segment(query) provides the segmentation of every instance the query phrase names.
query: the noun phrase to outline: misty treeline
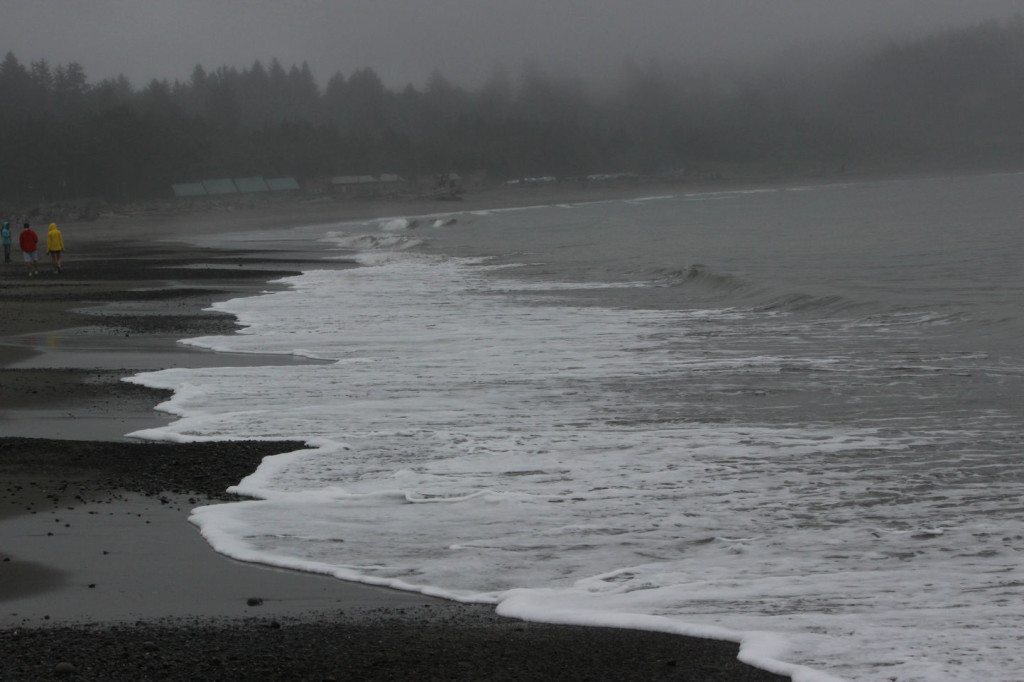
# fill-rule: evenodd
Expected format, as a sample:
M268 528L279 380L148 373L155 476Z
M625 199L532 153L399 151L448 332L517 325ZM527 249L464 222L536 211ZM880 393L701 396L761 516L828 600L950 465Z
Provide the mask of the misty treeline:
M685 174L777 174L857 169L1015 165L1024 150L1024 21L1019 18L942 33L852 56L804 51L757 69L704 72L652 62L624 65L621 76L590 82L551 74L532 62L515 73L499 67L478 89L461 88L436 72L422 88L387 89L371 67L333 76L321 88L308 67L256 62L247 69L196 67L187 82L156 80L138 89L123 77L90 83L80 64L22 63L9 52L0 65L0 201L30 201L92 198L121 201L170 195L170 184L226 176L292 176L302 179L331 175L398 173L408 178L445 172L480 173L494 180L541 175L570 177L596 173Z

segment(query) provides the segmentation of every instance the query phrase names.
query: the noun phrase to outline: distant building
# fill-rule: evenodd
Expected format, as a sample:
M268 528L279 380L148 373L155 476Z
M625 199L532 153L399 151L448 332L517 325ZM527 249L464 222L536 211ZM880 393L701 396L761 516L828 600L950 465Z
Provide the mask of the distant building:
M294 177L281 177L279 178L267 178L266 183L271 192L280 192L297 191L300 189L300 185Z
M239 192L244 194L253 193L269 192L270 190L265 180L261 177L250 177L246 178L235 178L234 182Z
M176 198L223 197L233 195L273 194L293 192L313 195L333 193L354 197L368 197L394 194L408 187L408 181L400 174L386 173L378 176L370 175L355 175L309 178L300 183L295 177L265 178L261 176L234 178L215 178L197 182L173 184L172 189Z
M229 195L238 193L238 189L231 178L221 178L217 179L202 180L202 184L206 191L207 195L212 196Z
M337 176L330 178L330 185L332 192L349 196L376 196L391 193L408 183L401 175L386 173L379 176L367 175L357 175Z
M190 198L220 196L239 194L249 195L254 194L287 192L300 190L299 182L293 177L284 177L268 179L258 176L253 177L208 179L201 182L173 184L172 189L176 198Z
M190 198L207 196L207 192L202 183L181 183L172 185L172 189L176 198Z
M345 176L336 176L331 178L330 183L333 191L339 193L350 195L356 195L368 193L376 186L378 180L374 176L368 175L347 175Z

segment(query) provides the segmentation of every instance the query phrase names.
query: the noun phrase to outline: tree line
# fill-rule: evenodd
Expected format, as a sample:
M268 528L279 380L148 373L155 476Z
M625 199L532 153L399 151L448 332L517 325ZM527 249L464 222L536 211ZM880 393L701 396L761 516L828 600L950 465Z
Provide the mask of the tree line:
M1021 161L1024 146L1024 21L1017 18L927 36L842 58L828 52L801 52L757 69L704 71L656 61L625 64L616 83L589 84L578 77L550 74L538 63L527 63L516 73L497 66L481 87L463 88L436 71L423 87L387 88L371 67L344 75L337 71L321 88L307 64L285 67L276 60L243 68L195 69L186 81L155 80L137 89L124 76L91 83L79 63L51 66L44 59L25 64L9 51L0 66L0 200L26 202L92 198L116 202L168 195L171 184L221 176L291 176L309 178L329 175L397 173L410 177L444 172L479 173L496 180L538 175L579 176L596 173L634 172L642 174L787 173L862 167L1013 166Z

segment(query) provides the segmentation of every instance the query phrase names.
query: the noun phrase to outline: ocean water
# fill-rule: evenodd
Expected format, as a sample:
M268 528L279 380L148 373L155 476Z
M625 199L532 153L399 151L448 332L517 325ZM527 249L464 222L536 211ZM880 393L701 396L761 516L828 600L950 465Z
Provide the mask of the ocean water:
M240 334L183 341L222 352L297 354L325 362L286 366L164 370L130 380L176 391L160 408L180 417L171 425L133 435L166 440L305 438L308 449L271 458L233 489L259 499L195 509L192 519L215 549L232 557L496 606L500 613L527 619L660 630L740 641L742 660L802 680L1018 680L1024 678L1024 349L1023 345L1024 175L1010 174L705 193L324 225L295 225L279 232L215 237L248 244L277 239L317 241L330 258L356 258L361 266L312 268L277 291L216 304L246 325Z

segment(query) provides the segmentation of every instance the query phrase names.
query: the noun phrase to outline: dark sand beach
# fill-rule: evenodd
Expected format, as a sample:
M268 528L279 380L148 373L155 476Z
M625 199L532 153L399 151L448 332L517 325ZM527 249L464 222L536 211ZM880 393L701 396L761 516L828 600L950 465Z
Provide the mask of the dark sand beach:
M308 362L300 359L215 354L178 345L177 339L236 330L234 318L203 310L210 302L269 289L268 281L299 271L317 256L299 248L237 251L195 248L183 240L191 235L378 216L418 214L510 204L551 203L551 196L523 195L470 198L460 206L421 203L330 202L221 208L129 216L106 216L94 222L60 223L67 247L62 275L53 274L44 255L39 277L28 278L16 246L12 265L0 265L0 558L0 680L196 680L200 679L405 680L784 680L738 662L736 644L646 632L538 624L497 617L491 607L459 604L417 595L232 561L212 551L187 518L191 508L233 499L225 490L253 471L264 456L301 447L297 442L153 443L124 438L128 432L165 423L169 417L153 409L167 394L120 381L125 376L163 367ZM45 232L46 215L34 223Z

